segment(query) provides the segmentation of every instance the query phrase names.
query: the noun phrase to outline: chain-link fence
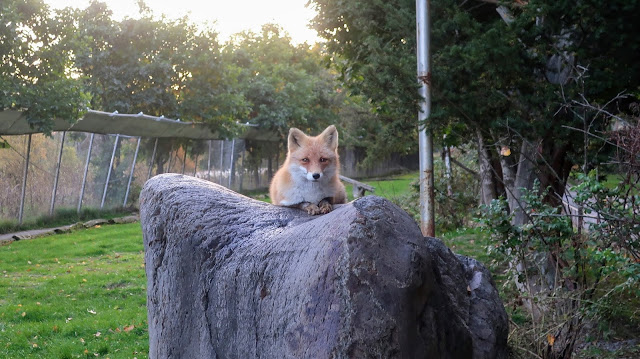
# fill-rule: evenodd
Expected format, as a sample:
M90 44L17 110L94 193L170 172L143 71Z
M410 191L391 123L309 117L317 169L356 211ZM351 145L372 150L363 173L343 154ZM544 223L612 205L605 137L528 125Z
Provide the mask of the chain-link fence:
M105 209L136 206L139 193L144 183L150 176L165 172L182 173L211 181L240 192L268 187L269 180L279 161L278 143L262 141L237 139L227 140L198 140L141 138L118 135L104 135L74 132L54 132L50 138L42 134L7 136L0 137L0 220L20 222L49 214L60 209L100 208Z

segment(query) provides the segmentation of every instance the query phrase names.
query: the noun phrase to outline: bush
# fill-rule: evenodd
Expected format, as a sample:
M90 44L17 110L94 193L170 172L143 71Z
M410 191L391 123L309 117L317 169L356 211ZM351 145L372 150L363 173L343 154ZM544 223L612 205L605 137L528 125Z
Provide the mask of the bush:
M577 175L578 185L574 186L576 205L584 208L585 216L596 215L602 220L585 224L587 231L574 227L572 219L575 215L563 213L542 201L546 194L535 189L539 187L538 183L534 184L534 190L523 190L521 205L528 219L527 224L520 226L512 225L512 215L507 212L507 205L504 199L494 200L490 205L482 207L480 221L489 233L491 240L490 249L498 252L507 266L516 294L514 303L528 303L530 318L526 325L519 326L513 338L519 339L515 346L536 343L528 349L545 358L559 357L572 352L585 320L603 321L620 319L621 313L632 314L626 318L632 322L640 322L637 311L620 308L621 303L637 305L631 298L640 297L640 265L638 257L640 226L636 218L639 212L637 195L633 195L629 184L608 189L592 175Z

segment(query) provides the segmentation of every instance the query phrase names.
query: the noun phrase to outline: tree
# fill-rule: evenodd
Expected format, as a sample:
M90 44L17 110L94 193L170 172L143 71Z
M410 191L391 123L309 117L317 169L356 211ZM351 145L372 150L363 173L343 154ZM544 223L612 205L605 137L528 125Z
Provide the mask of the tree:
M417 138L416 116L418 109L418 87L416 79L415 38L415 2L406 0L382 1L359 1L313 0L309 2L319 12L313 21L313 25L321 36L327 39L327 49L332 55L334 63L351 95L362 95L366 100L371 102L377 125L377 131L365 133L362 142L366 143L368 158L379 158L395 153L407 154L417 152L417 141L407 141L407 138Z
M610 113L628 112L628 99L617 95L625 91L639 92L640 64L637 60L640 25L632 17L640 11L640 1L571 1L539 0L498 2L491 0L464 1L440 0L432 2L432 65L433 111L428 125L436 132L441 131L460 141L470 141L474 136L478 140L485 202L499 195L507 197L507 217L515 228L537 223L524 209L522 198L530 193L535 179L539 182L533 193L545 194L544 203L557 212L572 167L577 164L589 169L595 163L591 159L600 149L597 138L586 141L583 131L575 130L604 131L610 123L610 116L599 116L601 110ZM406 93L415 82L415 64L407 60L415 57L415 3L407 0L354 2L313 0L319 12L314 24L321 34L329 40L330 48L346 60L339 65L350 87L357 87L376 107L377 112L400 114L409 108L413 114L414 98ZM539 269L528 283L519 282L522 290L530 291L530 297L549 289L547 278L556 271L566 268L559 255L560 247L549 246L544 250L513 262L519 269L534 267ZM407 119L397 115L390 122L397 125L394 135L403 140L413 137L413 131L400 131ZM378 137L376 146L387 146L387 137ZM598 104L599 111L587 111L585 104ZM570 292L575 288L573 280L563 283ZM521 244L527 249L529 241ZM404 86L396 84L399 78Z
M344 98L339 93L335 74L324 66L322 49L318 46L311 48L306 44L293 45L288 34L275 24L265 24L260 33L244 32L235 35L222 51L224 59L237 75L236 89L243 95L249 110L247 122L264 130L279 133L283 146L290 127L297 127L307 132L314 133L337 121ZM262 158L268 157L270 172L273 168L273 160L280 154L279 148L267 143L248 141L247 146L249 157L245 159L248 166L256 171Z
M307 44L293 46L291 39L278 25L267 24L262 27L261 33L245 32L236 34L224 49L224 54L228 62L233 65L238 73L239 86L251 110L248 116L249 123L257 125L263 129L278 132L284 140L290 127L296 127L312 132L321 129L336 121L339 104L337 97L335 75L323 66L321 47L310 48Z
M432 82L434 102L432 115L428 125L435 131L449 132L449 139L457 137L468 141L479 132L487 146L492 180L503 182L495 185L497 194L517 193L516 180L526 186L532 184L534 175L539 177L542 188L551 187L547 200L557 205L570 170L580 157L592 155L583 151L583 135L567 127L582 127L582 119L565 106L584 96L590 101L605 101L621 91L638 86L640 65L633 59L639 44L637 23L630 18L640 6L637 1L587 1L576 7L572 1L537 0L508 3L502 7L494 1L471 1L441 0L432 2ZM319 12L313 23L319 33L329 41L329 50L340 55L337 65L350 89L365 96L373 105L383 130L373 138L372 148L384 147L386 151L376 151L377 155L414 147L407 138L415 138L415 2L406 0L355 2L328 0L313 0L312 4ZM504 146L513 156L497 156ZM509 23L505 22L496 9L507 14ZM601 121L592 125L604 129L607 124ZM612 109L622 104L617 101L609 104ZM518 177L519 163L530 167L521 169Z
M70 44L73 38L74 26L68 15L66 10L51 13L47 5L41 0L31 0L27 1L7 0L0 3L0 89L0 111L9 109L24 110L30 127L49 134L53 126L51 119L57 117L73 122L82 115L86 108L88 98L79 81L69 75L72 48Z

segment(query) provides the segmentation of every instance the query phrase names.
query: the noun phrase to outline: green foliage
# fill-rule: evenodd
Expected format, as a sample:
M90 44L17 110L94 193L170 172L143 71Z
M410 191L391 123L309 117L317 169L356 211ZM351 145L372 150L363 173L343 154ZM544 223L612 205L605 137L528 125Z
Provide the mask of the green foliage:
M625 280L617 286L616 290L633 290L636 296L640 296L640 229L637 217L640 212L640 196L637 191L637 184L621 181L615 188L607 188L602 182L598 181L593 171L588 175L580 174L576 176L579 184L572 188L576 191L575 202L584 208L585 215L598 216L598 221L590 226L590 240L588 244L589 256L593 258L589 264L593 266L602 265L602 275L618 275Z
M575 229L570 215L559 214L558 210L543 201L545 194L537 190L523 191L521 206L528 219L527 224L520 226L513 225L504 199L494 200L490 205L482 207L480 221L491 238L488 249L500 253L505 265L509 264L509 276L526 286L535 286L542 289L535 293L528 287L528 292L519 294L533 299L538 306L552 308L528 324L534 327L524 326L520 335L528 337L530 330L538 335L567 336L562 338L564 345L573 350L573 342L584 318L625 323L640 323L637 311L629 310L638 304L629 298L637 298L640 293L640 263L636 260L639 247L637 221L632 220L638 212L621 205L618 189L608 189L595 179L594 175L589 176L579 175L577 179L581 183L573 187L576 205L585 207L585 214L598 213L602 221L589 225L586 233ZM545 258L555 264L549 273L536 266L536 258ZM567 332L559 331L568 323L572 323ZM533 345L533 350L542 350L540 346Z
M328 40L327 47L341 76L340 77L353 95L362 96L371 104L371 110L375 115L376 131L364 133L369 157L378 158L394 153L404 154L414 152L417 148L417 141L407 141L417 135L415 121L418 108L418 85L416 80L415 39L415 2L405 0L356 2L352 1L320 0L309 1L319 13L313 21L313 25L322 37Z
M289 36L278 25L266 24L262 29L261 33L245 32L237 34L224 49L223 56L237 74L239 90L243 95L250 110L248 121L266 130L276 131L284 140L290 127L297 127L309 133L314 133L337 121L337 113L341 103L336 88L335 75L323 65L320 47L309 48L307 44L293 45Z
M451 185L452 191L450 195L447 189L448 181L445 175L444 163L439 157L434 160L434 187L435 219L438 233L444 233L464 228L471 223L472 215L477 204L477 193L478 181L476 177L455 166L452 168ZM418 223L420 219L420 197L419 174L414 174L407 186L407 191L395 196L392 201L412 216ZM474 167L474 160L466 145L454 150L457 160L469 167ZM375 193L378 194L378 188Z
M71 65L72 41L75 28L65 12L50 13L48 6L41 0L20 1L16 0L8 0L0 3L0 90L0 111L8 109L25 110L26 118L32 128L49 134L52 128L51 119L57 117L72 122L81 116L86 108L89 97L78 80L70 77L68 73Z
M183 120L209 123L225 136L236 130L236 121L246 115L246 105L235 87L237 83L234 72L223 63L216 33L210 29L201 30L184 18L176 20L155 17L146 9L142 8L140 19L125 19L119 22L112 20L110 11L104 3L93 1L86 10L78 10L71 16L78 24L75 60L75 65L84 76L84 84L93 95L91 107L95 109L125 113L143 112L152 115L179 118Z

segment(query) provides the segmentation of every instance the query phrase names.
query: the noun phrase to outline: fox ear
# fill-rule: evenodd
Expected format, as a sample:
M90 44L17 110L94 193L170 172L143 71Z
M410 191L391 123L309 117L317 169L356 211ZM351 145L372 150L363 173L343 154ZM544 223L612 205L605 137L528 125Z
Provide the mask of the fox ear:
M331 125L325 129L321 134L320 136L324 139L325 142L332 150L336 150L338 146L338 133L336 127L333 125Z
M289 132L288 141L288 147L289 151L291 151L298 148L303 146L302 145L304 140L307 136L300 130L296 128L291 128Z

